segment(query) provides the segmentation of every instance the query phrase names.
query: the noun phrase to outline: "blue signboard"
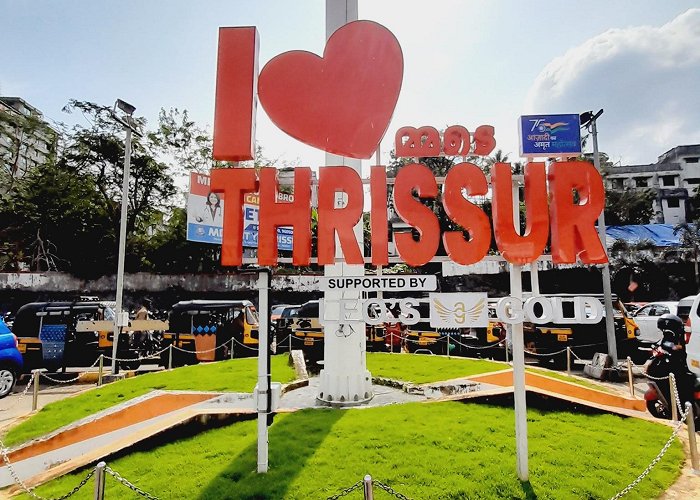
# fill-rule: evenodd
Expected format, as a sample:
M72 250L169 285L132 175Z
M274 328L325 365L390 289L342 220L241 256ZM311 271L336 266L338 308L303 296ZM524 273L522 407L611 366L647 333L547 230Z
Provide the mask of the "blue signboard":
M204 243L218 244L222 244L222 233L223 229L220 227L213 226L189 222L187 230L187 240Z
M288 251L292 251L293 245L293 232L292 228L284 227L277 227L277 244L278 250ZM243 237L243 247L251 247L258 248L258 223L249 223L245 222Z
M521 116L519 121L520 141L520 156L534 156L553 157L561 155L576 155L581 153L580 119L578 114L557 114L553 115L533 115Z

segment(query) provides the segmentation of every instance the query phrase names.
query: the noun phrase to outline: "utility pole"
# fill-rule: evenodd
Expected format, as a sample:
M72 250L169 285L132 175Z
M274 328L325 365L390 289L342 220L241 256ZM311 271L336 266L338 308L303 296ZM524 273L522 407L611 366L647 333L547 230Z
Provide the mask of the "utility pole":
M616 366L618 362L618 357L615 333L614 314L612 299L611 280L609 263L605 263L602 268L602 275L604 298L606 329L608 348L608 353L612 359L614 365ZM594 166L601 173L597 134L597 119L603 114L604 110L600 109L596 114L591 111L582 114L580 118L582 126L590 127L593 143L593 152ZM598 221L598 232L604 249L607 255L607 245L605 215L603 210L599 216Z

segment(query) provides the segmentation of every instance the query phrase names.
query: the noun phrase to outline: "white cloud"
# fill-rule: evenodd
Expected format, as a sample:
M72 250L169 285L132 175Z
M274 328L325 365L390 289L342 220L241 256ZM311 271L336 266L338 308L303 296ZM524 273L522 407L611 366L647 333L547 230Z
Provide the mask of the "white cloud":
M527 113L568 113L605 108L605 113L599 121L599 140L601 149L609 154L613 160L621 160L623 164L653 163L659 155L677 145L700 143L700 9L691 9L661 27L641 26L610 30L592 38L551 61L541 72L528 92L526 107Z

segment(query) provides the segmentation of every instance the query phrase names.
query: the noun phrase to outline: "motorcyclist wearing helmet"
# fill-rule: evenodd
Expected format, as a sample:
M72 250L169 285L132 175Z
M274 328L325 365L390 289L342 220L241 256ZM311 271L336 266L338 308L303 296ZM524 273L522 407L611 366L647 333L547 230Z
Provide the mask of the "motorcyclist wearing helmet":
M662 348L669 354L670 370L675 376L678 391L682 401L692 400L694 375L688 370L687 363L687 357L685 349L685 334L683 321L678 316L671 314L665 314L660 316L657 322L657 327L661 330L663 337L661 341Z

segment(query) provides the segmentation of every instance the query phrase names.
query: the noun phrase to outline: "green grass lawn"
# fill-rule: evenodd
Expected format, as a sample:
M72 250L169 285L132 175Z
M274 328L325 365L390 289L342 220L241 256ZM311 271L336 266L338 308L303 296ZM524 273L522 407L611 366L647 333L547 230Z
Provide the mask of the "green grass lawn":
M463 377L508 369L508 365L485 360L456 357L451 357L409 354L405 353L367 353L367 367L373 377L381 377L419 384L448 380Z
M63 426L102 410L157 389L168 390L182 390L252 392L257 380L257 358L243 358L214 363L188 366L166 371L150 373L108 384L66 399L49 404L43 408L36 414L10 430L3 440L8 447L49 433ZM271 373L274 381L288 382L296 378L293 368L287 365L287 355L280 355L271 357Z
M115 459L108 464L138 486L162 499L323 499L355 483L368 473L412 499L608 499L635 479L654 458L672 432L670 428L645 421L605 414L588 415L530 410L528 416L530 482L520 483L515 471L514 411L510 408L453 402L425 404L415 403L360 410L308 410L277 416L270 430L270 471L264 475L256 475L256 421L237 423ZM626 498L644 500L656 497L677 478L685 456L677 441L652 471ZM41 496L57 496L70 490L86 474L83 470L36 489ZM140 498L108 476L105 498L133 499ZM74 498L92 499L92 482ZM382 491L374 493L378 500L390 498ZM361 489L347 498L362 498Z

